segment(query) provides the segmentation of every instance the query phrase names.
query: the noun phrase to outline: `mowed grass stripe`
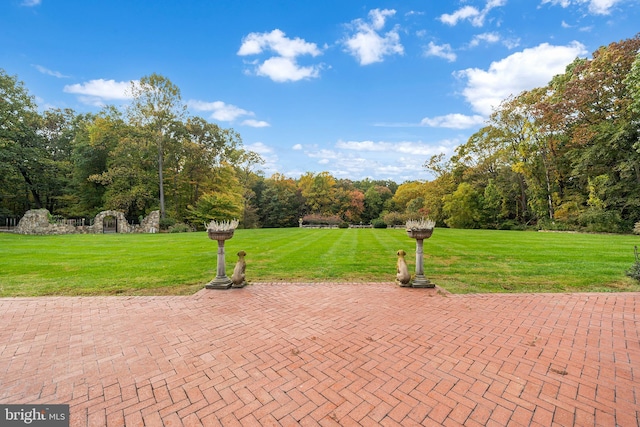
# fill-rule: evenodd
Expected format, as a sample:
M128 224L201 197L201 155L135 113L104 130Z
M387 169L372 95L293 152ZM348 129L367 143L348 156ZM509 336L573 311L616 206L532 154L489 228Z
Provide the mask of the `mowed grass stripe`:
M640 243L638 236L580 234L566 233L546 233L474 230L437 229L440 239L433 237L425 245L425 254L431 245L437 246L435 253L444 255L436 257L437 266L433 274L445 283L452 283L458 292L486 292L515 291L550 292L586 290L593 291L630 290L637 289L637 285L624 276L624 272L634 261L630 256L634 244Z
M229 261L237 258L233 256L240 250L247 252L247 264L254 262L254 277L267 277L271 280L302 280L313 277L308 275L309 268L317 264L317 258L325 251L326 237L325 230L310 230L295 228L289 229L278 229L284 232L278 233L273 230L249 230L239 230L235 232L239 239L232 238L226 244L228 248L234 248L231 255L227 255L227 268L233 268ZM274 266L286 266L286 269L274 268Z
M353 229L339 230L327 230L325 239L327 240L327 250L319 256L320 263L317 278L321 278L325 277L332 280L341 278L345 272L349 272L361 274L370 266L365 265L366 259L360 255L366 250L361 243L361 229Z
M0 296L150 294L183 294L195 292L215 276L217 244L204 233L183 234L28 236L0 234ZM640 291L640 286L623 273L634 263L633 246L640 244L640 237L629 235L605 235L442 229L437 228L431 238L424 241L425 275L437 284L454 293L487 292ZM247 251L247 277L250 282L281 281L360 281L393 282L395 275L396 250L405 249L410 270L415 270L415 243L402 229L288 229L239 230L225 243L227 272L231 275L238 250Z
M158 235L82 235L60 236L18 236L0 235L0 255L8 257L8 262L0 262L0 295L92 295L145 292L159 288L170 287L177 283L184 285L205 280L206 276L215 275L215 249L207 254L208 248L197 243L186 245L182 243L179 235L162 235L162 244L158 245ZM194 264L194 271L200 271L199 278L194 280L193 273L173 266ZM17 245L6 245L3 237L12 237L11 242ZM213 255L214 263L209 262ZM208 265L202 262L206 258ZM209 268L208 274L202 274Z

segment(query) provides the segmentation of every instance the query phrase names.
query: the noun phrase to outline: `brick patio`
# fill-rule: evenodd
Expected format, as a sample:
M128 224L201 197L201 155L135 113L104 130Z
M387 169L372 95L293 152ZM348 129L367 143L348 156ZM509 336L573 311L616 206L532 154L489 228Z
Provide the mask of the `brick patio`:
M390 283L330 284L261 284L226 291L204 290L187 297L59 297L0 299L0 403L70 403L71 426L321 425L326 426L426 425L467 426L635 426L640 425L640 293L449 295L433 290L400 288Z

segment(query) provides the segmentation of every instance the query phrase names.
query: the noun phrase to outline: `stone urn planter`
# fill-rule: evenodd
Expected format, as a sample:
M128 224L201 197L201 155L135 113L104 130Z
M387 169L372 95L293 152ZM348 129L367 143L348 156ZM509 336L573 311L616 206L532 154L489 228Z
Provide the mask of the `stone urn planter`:
M207 228L208 237L218 242L217 261L217 274L215 278L204 287L208 289L227 289L231 287L233 283L231 279L226 274L224 245L225 241L233 237L234 232L238 225L238 221L236 220L219 222L215 221L211 221Z
M407 229L407 233L410 238L422 240L429 238L432 234L433 233L433 229Z
M419 220L411 220L407 221L406 226L407 235L411 238L416 239L416 273L411 285L413 288L434 288L435 284L431 282L424 276L423 253L423 240L431 237L435 225L434 221L427 219L423 219Z

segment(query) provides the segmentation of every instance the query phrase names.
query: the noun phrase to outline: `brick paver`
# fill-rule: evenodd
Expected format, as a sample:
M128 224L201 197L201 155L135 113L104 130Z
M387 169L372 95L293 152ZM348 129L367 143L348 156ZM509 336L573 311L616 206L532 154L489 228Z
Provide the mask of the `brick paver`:
M344 425L463 425L470 426L569 425L640 426L640 293L449 295L432 290L401 288L389 283L329 284L262 284L224 291L204 290L188 297L61 297L0 299L0 403L69 403L72 426L125 426Z

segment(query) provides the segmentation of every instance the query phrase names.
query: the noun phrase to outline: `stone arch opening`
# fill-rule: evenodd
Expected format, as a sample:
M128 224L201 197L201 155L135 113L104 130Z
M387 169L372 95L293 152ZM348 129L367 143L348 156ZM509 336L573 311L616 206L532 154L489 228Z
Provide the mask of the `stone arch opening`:
M104 234L117 233L118 231L118 218L112 215L107 215L103 217L103 221L102 232Z
M122 212L110 210L111 211L104 211L98 214L95 218L93 228L94 232L99 233L127 233L132 232L132 228L127 221L126 218Z

